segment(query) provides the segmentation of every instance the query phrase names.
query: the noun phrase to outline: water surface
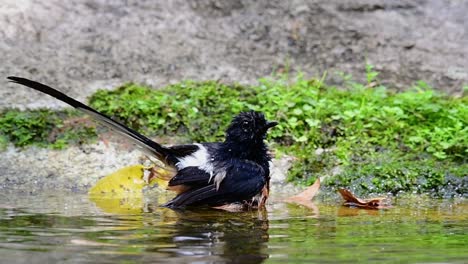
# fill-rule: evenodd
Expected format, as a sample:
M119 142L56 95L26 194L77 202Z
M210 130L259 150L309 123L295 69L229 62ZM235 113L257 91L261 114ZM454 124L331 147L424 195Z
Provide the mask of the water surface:
M318 201L314 210L297 205L275 202L269 205L266 211L255 211L238 213L210 210L176 212L145 201L143 207L110 212L108 208L98 208L85 194L46 192L31 194L23 192L3 191L0 195L0 263L188 263L192 262L201 263L354 263L358 262L407 263L468 263L468 203L463 200L395 200L393 209L377 211L341 207L338 201Z

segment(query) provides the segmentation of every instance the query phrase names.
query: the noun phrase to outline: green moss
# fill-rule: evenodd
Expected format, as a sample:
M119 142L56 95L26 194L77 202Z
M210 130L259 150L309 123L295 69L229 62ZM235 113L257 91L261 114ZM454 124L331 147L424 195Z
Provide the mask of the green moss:
M233 117L241 111L252 109L264 112L269 119L281 122L269 135L278 152L295 156L297 160L290 171L289 180L300 183L309 184L319 176L330 175L325 182L329 186L352 186L357 193L380 192L432 192L443 195L445 190L452 188L454 194L466 195L468 128L468 100L466 96L457 98L438 93L421 81L404 92L393 92L376 83L378 74L369 65L366 70L368 84L354 83L345 75L345 87L336 88L324 85L319 79L306 80L300 76L292 82L286 75L271 79L261 79L258 86L228 85L213 81L203 82L183 82L156 90L135 84L127 84L113 91L99 91L90 98L90 104L97 109L148 135L185 136L186 142L213 141L223 140L225 129ZM55 125L61 126L57 113L40 110L37 117L23 119L20 112L16 112L6 119L0 119L0 132L20 147L35 142L58 144L69 142L75 134L67 132L57 140L46 140ZM16 124L20 129L13 129L11 123ZM88 134L93 131L86 130L80 133Z
M98 110L119 120L146 134L166 135L185 134L190 141L208 141L221 140L224 135L223 129L230 121L235 113L248 109L248 101L255 101L254 91L246 87L235 85L226 85L214 81L202 82L192 82L188 81L173 85L157 90L133 84L127 84L114 91L99 91L90 98L90 104Z
M6 147L7 141L12 142L15 146L20 147L31 145L35 145L43 147L49 147L59 149L66 147L70 143L77 143L90 142L96 138L95 127L86 122L80 122L80 120L85 120L83 116L75 111L63 111L59 112L43 109L24 111L13 109L5 109L0 114L0 146Z
M427 192L437 196L450 197L466 195L468 186L466 174L468 167L467 163L457 163L428 156L423 157L423 155L411 153L407 153L396 150L392 150L370 155L365 154L358 160L345 167L343 171L336 176L329 179L326 183L330 186L352 188L354 192L360 195L372 192L377 193L389 192L396 194L403 192L420 193Z

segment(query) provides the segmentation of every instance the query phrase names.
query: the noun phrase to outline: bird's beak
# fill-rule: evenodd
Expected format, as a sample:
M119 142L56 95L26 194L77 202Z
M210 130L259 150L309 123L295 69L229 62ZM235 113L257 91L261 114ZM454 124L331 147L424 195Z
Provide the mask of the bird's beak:
M279 122L273 121L271 122L267 122L263 128L258 131L258 135L262 135L265 136L268 129L269 129L279 124L277 123Z
M265 131L279 124L277 123L279 122L273 121L269 122L268 121L264 128L265 130Z

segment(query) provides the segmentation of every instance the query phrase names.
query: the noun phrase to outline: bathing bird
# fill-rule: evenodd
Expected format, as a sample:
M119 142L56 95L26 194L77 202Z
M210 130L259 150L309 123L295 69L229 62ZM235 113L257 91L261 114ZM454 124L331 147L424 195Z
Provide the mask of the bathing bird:
M220 207L235 204L243 206L263 206L268 198L270 175L270 157L268 148L265 142L267 131L279 123L272 121L267 121L264 114L252 110L240 113L234 117L225 132L225 138L223 142L198 143L169 146L164 146L152 140L129 127L49 86L24 78L11 76L7 78L12 82L23 85L46 94L66 103L83 112L127 138L144 152L162 162L169 171L173 171L168 178L168 188L178 193L173 199L163 205L170 208L183 208L189 206L205 206Z

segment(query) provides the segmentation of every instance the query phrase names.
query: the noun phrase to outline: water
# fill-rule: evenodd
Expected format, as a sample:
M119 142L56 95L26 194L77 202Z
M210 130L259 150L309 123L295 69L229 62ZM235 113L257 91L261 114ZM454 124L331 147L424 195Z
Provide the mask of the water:
M177 212L149 203L143 207L110 212L108 208L99 208L84 194L45 192L38 194L2 191L0 197L0 263L205 263L374 263L468 263L468 204L465 200L439 201L413 199L409 201L402 199L396 201L394 208L382 211L371 211L341 207L338 200L316 202L316 208L311 209L278 201L269 205L266 211L257 211L238 213L210 210Z

